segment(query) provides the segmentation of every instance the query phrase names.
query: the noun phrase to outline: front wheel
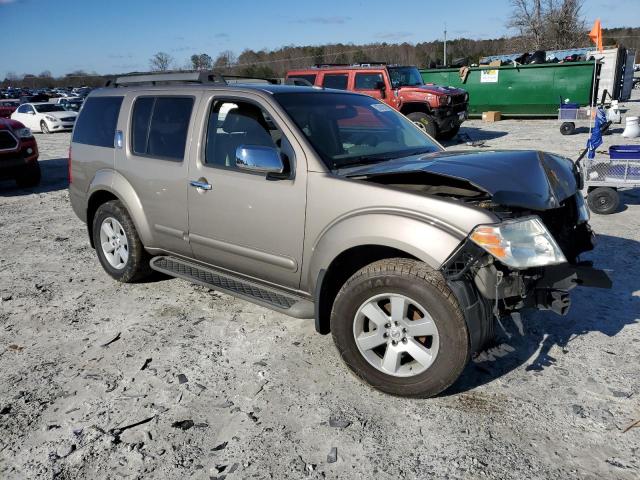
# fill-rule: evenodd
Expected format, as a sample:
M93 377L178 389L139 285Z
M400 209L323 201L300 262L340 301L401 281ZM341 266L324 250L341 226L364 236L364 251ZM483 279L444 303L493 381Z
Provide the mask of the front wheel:
M50 134L51 132L46 122L43 120L42 122L41 120L40 126L42 133L46 134Z
M145 250L129 214L121 202L114 200L103 204L98 208L94 217L92 229L94 243L99 260L105 271L113 278L124 283L139 281L151 275L152 271L149 265L150 256Z
M31 188L35 187L39 185L41 181L41 170L38 162L37 161L30 164L16 179L16 183L18 187L23 188Z
M606 215L614 213L618 209L620 201L618 192L612 188L608 187L598 187L588 193L587 202L589 207L594 213Z
M407 115L407 118L413 122L417 126L426 133L433 138L436 138L437 128L435 123L434 118L423 112L414 112Z
M421 262L402 258L396 258L374 262L355 273L342 287L335 300L331 316L331 329L334 341L344 361L356 375L375 388L393 395L424 398L436 395L452 385L461 374L469 359L470 347L467 327L461 308L441 274Z

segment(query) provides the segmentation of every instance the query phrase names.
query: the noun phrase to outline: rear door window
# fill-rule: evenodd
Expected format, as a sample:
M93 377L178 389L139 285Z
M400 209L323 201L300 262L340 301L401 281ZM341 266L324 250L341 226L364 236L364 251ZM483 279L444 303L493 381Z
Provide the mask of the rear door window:
M355 78L355 90L377 90L380 82L383 82L382 74L378 73L356 73Z
M101 147L114 148L114 141L115 131L123 96L106 96L104 97L93 97L86 100L75 125L72 142L77 143Z
M131 147L134 154L175 161L182 161L184 158L187 134L194 101L194 97L177 97L160 96L156 97L139 97L134 104L132 119L132 136Z
M323 80L323 87L328 88L336 89L347 90L348 84L348 74L325 74Z

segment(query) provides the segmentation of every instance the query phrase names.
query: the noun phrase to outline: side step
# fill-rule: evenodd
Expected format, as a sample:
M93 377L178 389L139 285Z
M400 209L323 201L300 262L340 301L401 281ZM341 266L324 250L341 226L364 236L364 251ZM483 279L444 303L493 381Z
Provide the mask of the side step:
M203 286L229 294L297 318L314 318L314 305L311 301L284 291L270 287L265 287L213 269L192 263L170 256L157 256L151 260L150 265L152 269L171 276L181 278Z

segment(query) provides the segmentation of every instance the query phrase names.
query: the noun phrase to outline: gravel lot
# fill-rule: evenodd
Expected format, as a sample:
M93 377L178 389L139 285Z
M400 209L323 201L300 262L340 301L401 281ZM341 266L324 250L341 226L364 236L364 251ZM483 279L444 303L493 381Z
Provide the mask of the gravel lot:
M626 194L621 212L591 218L601 243L588 257L613 274L614 290L574 290L572 309L566 318L544 313L526 315L523 333L508 321L500 344L474 361L457 384L438 398L420 401L389 397L357 381L338 358L330 337L315 335L312 321L293 319L180 280L161 279L147 284L121 285L112 280L102 270L88 242L85 227L71 212L66 187L66 157L70 134L39 135L44 182L36 191L19 190L11 183L0 183L0 477L4 479L41 478L353 478L638 479L640 475L640 428L627 428L640 419L640 192ZM562 137L554 120L503 121L488 125L476 120L467 122L462 132L487 142L483 148L540 148L575 157L588 135ZM630 142L615 134L605 137L605 145ZM640 113L639 100L626 104L632 112Z

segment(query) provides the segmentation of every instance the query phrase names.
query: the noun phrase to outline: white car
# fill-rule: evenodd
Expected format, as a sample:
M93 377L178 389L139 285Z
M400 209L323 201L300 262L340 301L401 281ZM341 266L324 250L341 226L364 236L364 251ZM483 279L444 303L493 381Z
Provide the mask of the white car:
M73 127L78 114L77 112L69 111L65 110L62 106L50 103L26 103L19 106L16 111L12 113L11 118L20 122L35 132L41 132L46 134L58 131L71 130Z

